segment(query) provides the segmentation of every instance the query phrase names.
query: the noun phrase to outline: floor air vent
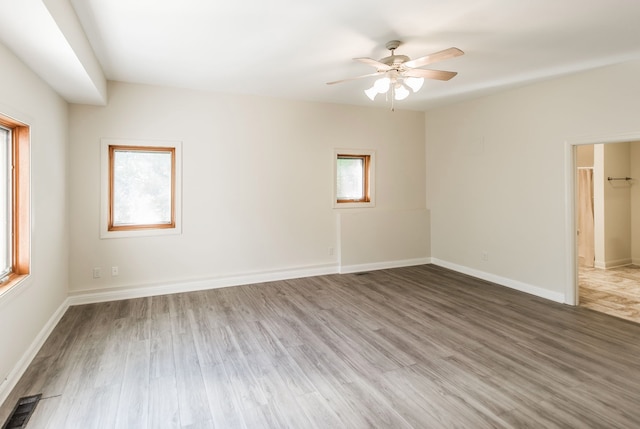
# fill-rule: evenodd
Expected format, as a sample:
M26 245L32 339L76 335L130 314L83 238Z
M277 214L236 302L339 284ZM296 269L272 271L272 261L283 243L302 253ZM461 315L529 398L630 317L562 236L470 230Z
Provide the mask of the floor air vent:
M34 411L37 404L41 398L42 394L25 397L19 399L14 409L8 419L2 427L2 429L20 429L25 428L30 418Z

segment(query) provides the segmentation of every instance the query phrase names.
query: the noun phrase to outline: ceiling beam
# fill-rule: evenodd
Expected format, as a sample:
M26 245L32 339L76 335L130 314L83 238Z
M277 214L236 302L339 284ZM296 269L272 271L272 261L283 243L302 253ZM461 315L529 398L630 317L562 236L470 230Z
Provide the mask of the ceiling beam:
M0 41L66 100L71 103L99 105L105 105L107 101L107 84L105 76L76 15L68 0L32 0L10 1L1 0L3 12L0 16Z

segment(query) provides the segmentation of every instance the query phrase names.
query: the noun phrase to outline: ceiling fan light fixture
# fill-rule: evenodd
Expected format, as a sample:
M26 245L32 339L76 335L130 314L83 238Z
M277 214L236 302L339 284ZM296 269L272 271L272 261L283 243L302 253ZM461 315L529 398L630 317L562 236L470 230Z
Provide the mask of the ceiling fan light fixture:
M394 92L394 96L395 100L402 100L406 99L409 95L410 93L406 86L402 84L399 83L395 85Z
M457 72L428 69L421 68L436 62L456 57L465 54L460 49L453 47L411 60L407 55L398 55L394 52L402 43L397 40L392 40L385 45L387 49L391 51L390 55L379 60L366 57L353 59L357 61L376 68L376 72L336 81L327 82L327 86L352 80L377 76L383 76L375 81L372 87L364 91L368 98L373 101L378 94L386 94L385 100L391 100L392 111L394 108L394 100L405 100L412 92L416 93L422 88L425 78L447 81L456 76Z
M411 88L414 93L419 91L422 87L424 82L424 78L418 77L408 77L404 79L404 83Z
M372 86L372 87L366 90L364 90L364 92L371 101L374 101L375 98L378 93L379 93L375 86Z
M373 87L374 88L375 88L378 93L385 93L389 91L391 81L388 77L384 77L379 79L378 79L374 82Z

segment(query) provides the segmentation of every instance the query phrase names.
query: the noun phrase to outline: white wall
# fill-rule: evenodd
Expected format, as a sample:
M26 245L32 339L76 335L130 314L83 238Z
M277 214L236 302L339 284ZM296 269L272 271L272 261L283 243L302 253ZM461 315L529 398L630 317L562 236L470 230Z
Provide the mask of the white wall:
M430 254L430 222L428 209L416 209L418 210L370 211L343 211L339 217L340 273L364 271L377 268L381 263L387 267L396 266L418 265L430 262L427 258Z
M630 142L630 177L633 179L630 183L631 205L631 253L632 263L635 265L640 265L640 142Z
M572 247L566 242L565 189L565 142L584 136L607 136L640 131L640 124L637 119L640 114L640 61L623 64L557 79L454 105L431 110L426 113L427 185L427 206L431 211L431 254L435 260L489 275L559 299L565 299L567 277L566 254ZM484 251L488 257L485 262L482 257Z
M631 204L630 183L624 180L616 181L609 181L608 177L624 178L630 176L630 145L627 143L603 144L603 174L602 181L604 213L603 221L604 225L604 252L600 260L596 257L595 266L599 268L609 268L617 266L631 264Z
M637 179L640 175L640 142L622 142L624 143L600 144L584 146L595 148L596 157L598 161L595 166L598 173L595 185L597 192L594 208L596 213L596 240L598 244L596 254L596 267L603 268L609 268L632 263L636 264L640 263L640 190ZM632 177L632 181L608 181L609 176L614 177Z
M0 297L0 355L0 404L19 375L20 369L34 351L31 346L38 343L40 334L46 334L48 321L55 319L67 295L68 277L68 246L67 191L66 187L68 120L67 104L37 77L5 47L0 45L0 112L28 124L31 131L31 274L27 280Z
M154 287L158 285L202 281L205 287L211 279L232 279L275 272L304 273L336 272L338 268L337 211L332 208L333 148L363 148L376 150L376 207L364 212L425 209L424 113L300 102L245 96L232 96L158 87L118 83L110 83L107 107L72 105L70 109L71 141L70 167L71 271L70 289L72 293ZM162 237L99 239L99 151L101 138L152 139L181 141L183 153L183 235ZM92 267L101 267L104 274L101 279L92 279ZM110 277L110 266L119 266L119 277ZM396 255L390 252L384 258L395 259Z
M605 255L606 251L605 228L605 194L606 176L604 171L605 157L605 144L595 144L590 146L594 147L594 165L593 184L594 192L593 196L594 214L594 266L600 268L605 268Z

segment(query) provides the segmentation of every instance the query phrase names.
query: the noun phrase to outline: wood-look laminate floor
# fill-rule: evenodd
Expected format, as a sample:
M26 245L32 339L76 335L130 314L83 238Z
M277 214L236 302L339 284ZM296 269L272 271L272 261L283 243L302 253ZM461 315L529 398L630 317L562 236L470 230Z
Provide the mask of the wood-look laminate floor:
M0 411L2 423L19 396L44 393L28 428L303 428L640 428L640 325L582 308L561 305L430 265L371 272L365 275L336 275L72 307L62 319Z
M579 301L581 306L629 320L640 323L640 266L629 265L621 267L606 269L589 268L579 267Z

